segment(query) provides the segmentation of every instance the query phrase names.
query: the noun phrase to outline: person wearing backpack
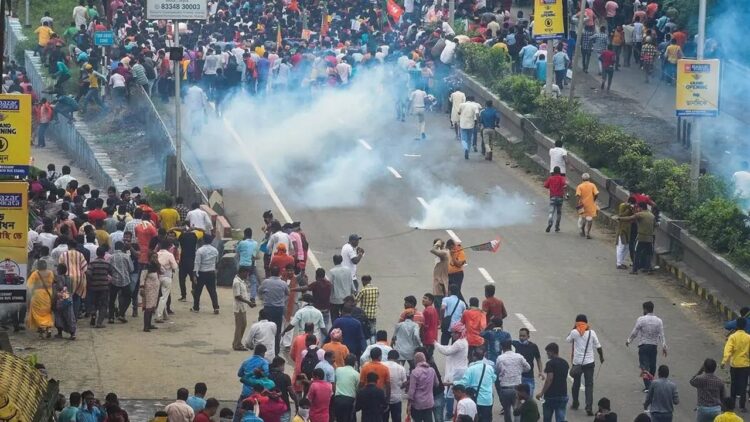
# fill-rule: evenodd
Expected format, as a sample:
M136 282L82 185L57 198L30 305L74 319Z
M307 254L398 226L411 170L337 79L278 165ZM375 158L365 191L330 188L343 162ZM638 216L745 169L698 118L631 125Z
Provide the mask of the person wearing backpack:
M148 81L148 88L146 91L149 96L152 96L153 87L156 80L157 76L155 69L155 63L153 60L151 52L147 52L141 60L143 65L146 77Z
M308 334L306 338L306 348L301 354L299 373L305 375L311 381L313 372L318 363L324 359L325 351L321 348L317 346L317 337L313 334Z

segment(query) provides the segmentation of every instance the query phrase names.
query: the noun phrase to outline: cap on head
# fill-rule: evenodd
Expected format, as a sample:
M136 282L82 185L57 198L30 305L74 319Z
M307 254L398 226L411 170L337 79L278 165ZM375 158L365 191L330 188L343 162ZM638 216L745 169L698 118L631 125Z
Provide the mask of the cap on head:
M350 242L355 241L361 240L363 238L356 234L350 234L349 236L349 240Z

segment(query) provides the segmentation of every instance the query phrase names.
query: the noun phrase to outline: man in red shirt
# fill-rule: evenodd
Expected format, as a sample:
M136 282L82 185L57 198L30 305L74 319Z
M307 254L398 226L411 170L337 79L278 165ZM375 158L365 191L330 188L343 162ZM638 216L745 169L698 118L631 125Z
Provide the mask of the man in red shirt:
M107 214L103 209L104 201L100 198L96 198L94 201L89 203L89 210L87 214L88 219L90 223L95 225L97 221L102 221L107 218Z
M434 349L434 345L437 340L439 324L439 316L434 304L434 297L431 293L427 293L422 297L422 302L424 309L422 313L424 321L423 330L423 343L427 350L429 358L432 356Z
M507 317L507 311L502 300L495 297L495 285L489 284L485 286L485 299L482 303L482 309L486 314L487 321L490 321L496 318L503 319Z
M616 57L612 44L609 44L606 50L601 53L599 58L601 61L603 71L602 72L602 78L601 89L604 90L605 86L605 82L607 82L607 91L609 91L611 86L612 80L614 74Z
M549 233L553 223L553 218L556 214L555 225L555 233L560 231L559 225L560 225L562 207L566 183L566 178L560 174L560 167L557 166L553 168L553 172L544 183L544 187L549 189L550 197L550 206L549 211L548 224L545 231Z
M194 422L211 422L212 418L218 411L219 403L217 399L213 398L209 398L206 402L206 407L200 411L195 415Z
M37 147L46 147L45 135L53 118L54 114L54 110L53 108L46 99L42 99L38 111L39 122L39 126L37 134Z

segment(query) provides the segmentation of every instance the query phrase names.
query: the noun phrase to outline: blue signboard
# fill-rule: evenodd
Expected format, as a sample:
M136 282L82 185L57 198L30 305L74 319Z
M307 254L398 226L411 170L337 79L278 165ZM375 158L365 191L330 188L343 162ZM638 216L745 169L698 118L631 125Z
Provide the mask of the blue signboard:
M94 44L98 46L110 46L114 44L114 31L98 31L94 33Z

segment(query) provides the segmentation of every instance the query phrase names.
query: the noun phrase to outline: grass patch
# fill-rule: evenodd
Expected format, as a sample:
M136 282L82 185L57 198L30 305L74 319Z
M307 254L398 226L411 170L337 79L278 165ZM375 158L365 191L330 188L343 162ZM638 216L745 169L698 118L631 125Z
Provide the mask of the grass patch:
M74 7L78 4L78 0L29 0L29 21L30 27L24 27L23 30L25 35L36 42L37 36L33 31L40 26L40 18L44 16L44 12L49 11L54 21L53 30L57 33L61 34L72 20L72 12ZM19 0L17 13L20 23L24 26L26 19L25 0Z

